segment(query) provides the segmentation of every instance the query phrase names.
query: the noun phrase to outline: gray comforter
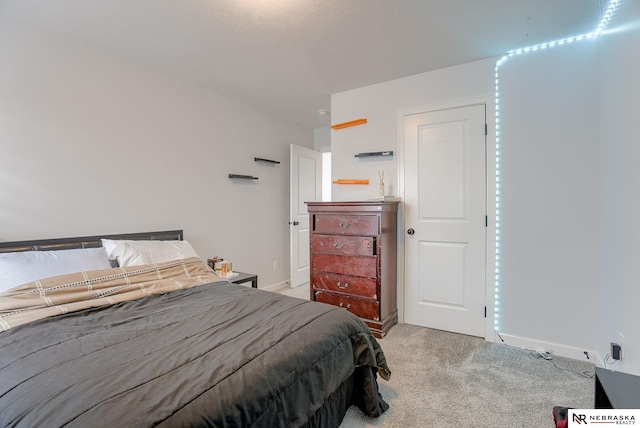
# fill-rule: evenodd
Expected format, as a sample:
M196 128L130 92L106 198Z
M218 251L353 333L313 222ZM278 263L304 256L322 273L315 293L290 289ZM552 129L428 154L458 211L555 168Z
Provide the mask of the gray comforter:
M378 416L388 407L377 391L376 373L387 379L390 373L380 347L363 322L342 309L223 282L218 282L98 308L91 308L29 323L0 333L0 426L43 427L73 426L82 427L204 426L233 427L240 426L291 427L313 424L331 426L339 425L342 415L329 419L318 417L331 395L350 380L348 401L357 404L368 416Z

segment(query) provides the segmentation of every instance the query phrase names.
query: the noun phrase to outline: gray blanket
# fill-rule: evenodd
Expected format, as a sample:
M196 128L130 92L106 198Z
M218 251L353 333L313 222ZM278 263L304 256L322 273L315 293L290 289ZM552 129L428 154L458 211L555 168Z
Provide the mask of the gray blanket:
M329 397L350 379L356 378L350 400L370 416L378 416L388 407L377 391L376 373L387 379L390 374L382 350L363 322L342 309L223 282L219 282L98 308L91 308L37 321L0 333L0 426L45 427L69 426L86 427L200 426L235 427L245 426L288 427L304 426L311 420L320 425L335 426L340 420L323 420L316 415Z

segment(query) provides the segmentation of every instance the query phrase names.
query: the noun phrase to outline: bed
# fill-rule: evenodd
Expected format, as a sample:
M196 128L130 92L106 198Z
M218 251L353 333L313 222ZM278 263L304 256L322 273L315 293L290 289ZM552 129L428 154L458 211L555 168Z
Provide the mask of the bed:
M355 405L370 417L377 417L389 408L378 391L378 375L386 379L391 375L381 348L363 321L339 308L221 281L200 258L189 257L131 265L117 257L119 267L110 267L66 273L39 279L0 292L0 426L25 427L147 426L284 427L338 427L349 407ZM122 242L142 245L152 241L173 242L182 241L182 230L161 232L0 243L0 256L11 257L20 252L36 253L94 249Z

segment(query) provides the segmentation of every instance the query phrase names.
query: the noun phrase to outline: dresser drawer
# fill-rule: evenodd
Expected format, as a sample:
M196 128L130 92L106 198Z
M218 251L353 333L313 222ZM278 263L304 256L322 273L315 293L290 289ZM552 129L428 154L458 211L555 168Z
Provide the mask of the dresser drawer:
M377 281L373 279L359 277L313 272L311 275L311 284L314 289L319 290L333 291L342 293L377 300Z
M343 215L317 214L314 217L314 232L322 234L357 235L378 235L379 231L378 216L374 215Z
M322 253L313 253L312 257L311 266L312 272L320 271L339 274L373 278L377 277L377 257L373 256L368 257L362 256L345 256Z
M315 300L321 302L344 308L348 310L355 315L359 317L379 321L379 303L374 301L363 300L352 298L346 296L320 291L315 292Z
M311 251L334 254L357 255L370 256L375 255L376 238L372 237L340 236L336 235L311 235Z

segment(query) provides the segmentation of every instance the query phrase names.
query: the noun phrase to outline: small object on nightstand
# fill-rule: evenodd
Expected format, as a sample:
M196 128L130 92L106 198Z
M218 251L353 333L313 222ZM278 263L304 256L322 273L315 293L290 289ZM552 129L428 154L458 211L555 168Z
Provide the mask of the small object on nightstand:
M226 261L222 258L218 256L207 259L207 263L209 267L211 267L216 275L222 278L229 278L233 276L236 276L233 271L232 266L232 262Z
M232 263L229 261L227 261L220 260L215 262L214 268L216 275L221 276L219 277L225 278L230 274L233 272L232 269Z
M215 256L217 257L208 258L207 261L208 266L215 271L215 263L223 260L222 258Z

